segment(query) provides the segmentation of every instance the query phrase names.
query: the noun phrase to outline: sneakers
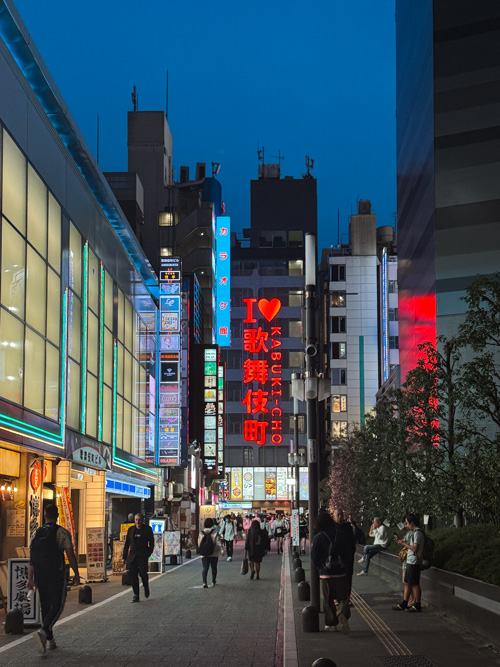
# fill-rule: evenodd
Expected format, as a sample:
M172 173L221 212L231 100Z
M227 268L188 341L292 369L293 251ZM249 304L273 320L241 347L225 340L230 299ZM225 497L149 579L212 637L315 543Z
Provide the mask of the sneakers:
M368 574L368 573L364 571L359 571L361 572L357 573L357 576L367 576Z
M47 640L46 647L47 650L53 650L57 649L57 645L54 639L50 639L52 640Z
M36 649L40 655L45 655L46 651L47 636L44 630L39 630L33 634L34 639L36 647Z
M228 556L227 559L228 562L231 562L232 561L232 557L230 556Z
M131 601L131 603L138 603L139 601L139 595L134 595Z
M338 632L338 628L337 626L333 626L325 625L324 628L325 631L334 632Z
M208 588L208 584L206 583L204 583L203 586L203 588Z
M402 601L402 602L392 608L393 610L398 611L404 611L406 610L408 606L406 601Z
M362 557L357 561L359 565L360 564L363 563L365 559L364 556Z
M405 611L408 613L422 613L422 610L420 604L418 606L416 605L412 605L411 607L407 607Z
M347 618L342 614L339 615L339 620L341 624L341 629L344 635L346 635L350 633L350 627Z

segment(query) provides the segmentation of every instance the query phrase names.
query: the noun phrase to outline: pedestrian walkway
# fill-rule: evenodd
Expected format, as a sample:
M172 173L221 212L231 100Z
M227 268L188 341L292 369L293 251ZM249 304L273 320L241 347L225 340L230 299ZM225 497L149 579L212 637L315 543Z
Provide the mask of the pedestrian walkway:
M131 605L132 589L121 587L121 578L112 577L108 583L92 584L93 602L92 606L79 605L77 591L70 592L64 615L55 628L58 649L47 653L44 663L49 667L121 667L167 665L174 667L198 667L210 665L233 667L309 667L320 657L332 659L338 667L489 667L500 665L498 654L435 610L424 606L424 613L411 615L390 609L400 598L400 591L389 590L387 584L376 575L355 578L350 634L346 636L339 632L302 633L301 614L306 602L299 602L289 556L277 555L276 548L264 558L260 582L239 574L244 546L236 544L233 562L220 558L217 586L204 589L201 584L201 560L196 557L177 566L169 566L164 574L151 576L151 598ZM0 633L0 667L28 667L41 664L29 629L23 636L10 636ZM308 581L309 557L301 556Z

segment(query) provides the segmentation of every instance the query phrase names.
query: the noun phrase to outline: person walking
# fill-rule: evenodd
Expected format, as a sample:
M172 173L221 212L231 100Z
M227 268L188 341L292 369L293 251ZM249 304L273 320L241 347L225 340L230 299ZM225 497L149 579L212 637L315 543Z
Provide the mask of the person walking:
M243 522L244 531L247 535L251 525L251 520L248 515L245 515Z
M303 512L299 517L299 548L301 553L304 554L306 553L306 544L309 532L308 527L308 522Z
M133 592L132 603L136 603L140 601L139 594L139 574L143 584L145 598L150 598L150 592L148 574L148 562L154 548L154 538L152 528L144 523L143 515L137 513L134 517L134 525L129 528L127 532L122 558L130 572L131 582Z
M284 522L279 515L274 522L274 533L275 539L277 543L277 549L278 553L283 553L283 540L285 533L285 526Z
M347 635L350 631L348 620L350 616L349 593L349 585L343 560L342 553L346 550L340 530L329 514L325 511L320 511L314 523L313 536L311 548L311 559L319 570L320 579L323 596L323 606L325 614L325 631L336 631L340 621L343 633Z
M338 507L333 510L333 518L336 528L339 532L340 538L340 542L341 556L344 564L349 594L350 597L352 586L352 581L354 566L354 561L356 546L356 540L350 523L346 521L344 512L342 508Z
M57 648L52 629L63 611L67 589L67 572L64 556L64 551L74 574L74 584L78 585L80 580L77 562L70 532L57 523L59 513L56 505L48 504L44 511L44 524L35 532L30 547L30 562L28 568L28 588L31 592L37 587L39 595L42 621L40 630L33 635L39 653L44 656L47 649L52 650Z
M374 517L372 524L370 528L369 535L374 538L374 543L371 545L364 545L364 554L358 561L359 564L364 564L364 567L362 571L358 573L358 576L366 576L368 573L370 561L373 556L387 548L388 540L387 529L379 517Z
M236 518L236 529L237 533L235 541L235 543L237 543L239 539L240 541L244 538L242 537L243 529L243 519L241 515L242 514L238 514Z
M226 550L227 556L227 561L230 562L232 561L233 551L233 542L236 535L236 528L234 523L228 514L225 518L221 526L220 533L221 539L223 539L225 543Z
M404 519L404 527L408 530L404 539L399 539L396 534L394 538L396 542L407 549L407 554L404 571L404 588L403 599L397 606L393 607L394 610L418 613L422 612L421 605L421 599L422 593L420 583L420 577L421 569L419 563L424 545L425 537L423 532L420 528L420 523L418 517L414 514L407 514Z
M211 517L204 520L204 526L199 535L198 542L198 554L201 555L202 565L202 580L204 588L208 588L207 578L209 569L211 568L212 578L212 586L216 586L217 576L218 559L222 552L220 538L215 526L214 520Z
M251 572L250 579L254 580L255 574L257 580L259 580L262 560L266 553L266 551L270 551L270 542L267 530L261 527L258 520L253 520L247 535L245 546L246 555L248 559Z

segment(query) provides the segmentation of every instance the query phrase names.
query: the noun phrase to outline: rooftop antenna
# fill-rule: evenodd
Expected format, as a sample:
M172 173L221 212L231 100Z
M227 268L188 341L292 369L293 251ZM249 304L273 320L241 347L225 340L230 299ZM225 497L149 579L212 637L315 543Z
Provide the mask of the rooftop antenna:
M307 173L303 174L303 178L309 178L307 179L313 178L310 173L310 171L314 166L314 160L312 159L307 155L306 154L305 158Z
M99 136L100 132L100 128L99 113L97 113L97 129L96 127L97 133L97 164L99 164L99 150L100 138Z
M169 93L169 72L167 68L166 75L166 117L168 121L168 113Z
M337 222L338 230L338 247L340 247L340 210L338 207L338 218Z
M136 89L136 87L134 84L133 90L131 95L133 104L133 110L134 112L138 111L138 97Z
M281 167L281 163L285 158L285 156L282 156L280 151L278 152L278 156L270 156L278 159L278 166Z
M264 164L264 156L265 148L263 145L262 149L258 149L257 154L258 152L258 161Z

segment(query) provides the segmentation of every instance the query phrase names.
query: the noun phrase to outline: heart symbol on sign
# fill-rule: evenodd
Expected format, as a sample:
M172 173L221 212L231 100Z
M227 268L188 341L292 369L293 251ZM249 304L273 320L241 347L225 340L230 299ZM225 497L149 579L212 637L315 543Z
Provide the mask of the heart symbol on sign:
M262 315L270 322L277 314L281 308L281 303L279 299L273 298L270 302L266 299L260 299L258 302L258 307Z

